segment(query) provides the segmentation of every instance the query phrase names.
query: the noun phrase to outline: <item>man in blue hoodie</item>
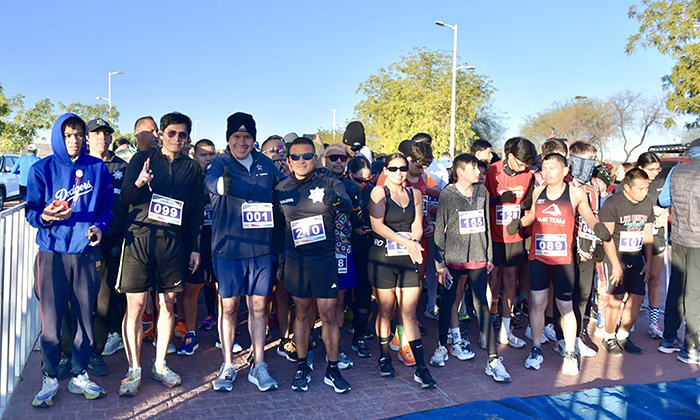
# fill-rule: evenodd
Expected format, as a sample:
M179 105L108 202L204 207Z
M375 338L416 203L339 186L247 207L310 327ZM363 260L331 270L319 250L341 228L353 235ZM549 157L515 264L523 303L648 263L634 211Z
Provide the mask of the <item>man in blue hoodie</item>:
M114 194L111 175L102 160L88 155L84 146L85 122L75 114L67 113L58 118L53 127L51 136L53 155L44 158L30 168L28 182L33 188L28 191L26 217L29 223L38 230L36 239L39 249L35 265L36 291L39 298L43 324L41 336L43 386L33 401L34 407L51 406L58 387L57 373L60 355L61 333L61 320L69 302L71 307L73 344L72 359L72 378L68 387L68 392L84 395L88 400L104 396L103 388L91 381L86 371L93 346L93 310L100 284L101 252L99 246L103 233L107 231L111 222Z

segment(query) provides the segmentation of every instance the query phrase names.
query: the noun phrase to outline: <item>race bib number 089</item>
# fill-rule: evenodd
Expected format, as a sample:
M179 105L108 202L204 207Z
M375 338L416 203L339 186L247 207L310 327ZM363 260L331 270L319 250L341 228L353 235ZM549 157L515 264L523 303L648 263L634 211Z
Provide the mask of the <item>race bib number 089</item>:
M244 229L269 228L273 228L274 226L272 207L272 203L242 203L242 223Z
M496 206L496 225L507 225L514 219L520 218L520 204L507 204L505 205L500 205Z
M183 201L178 200L156 194L153 194L149 207L148 218L153 220L180 226L182 222L182 218L184 205Z
M325 240L326 238L322 215L310 217L290 222L293 240L295 247L317 242Z
M619 248L618 248L620 252L637 252L641 251L643 245L644 233L643 231L621 231L620 233Z
M567 256L567 245L566 234L541 234L537 233L535 239L536 255L541 256L563 257Z

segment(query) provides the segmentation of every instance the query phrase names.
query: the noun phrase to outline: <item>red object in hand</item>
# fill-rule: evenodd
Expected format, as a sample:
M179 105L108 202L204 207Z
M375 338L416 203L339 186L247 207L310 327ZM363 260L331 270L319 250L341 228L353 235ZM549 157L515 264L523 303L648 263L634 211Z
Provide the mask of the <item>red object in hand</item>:
M60 212L64 211L70 208L70 206L69 202L60 200L54 200L52 204L52 209L56 210Z

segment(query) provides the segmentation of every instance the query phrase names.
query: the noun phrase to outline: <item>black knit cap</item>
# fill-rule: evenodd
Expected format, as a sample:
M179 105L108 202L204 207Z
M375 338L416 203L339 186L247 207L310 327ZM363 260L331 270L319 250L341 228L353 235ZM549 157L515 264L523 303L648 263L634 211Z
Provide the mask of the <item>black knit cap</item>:
M343 135L343 143L350 146L365 146L366 142L365 133L364 127L362 123L358 121L353 121L348 124L346 129Z
M239 131L243 132L247 132L251 134L255 141L256 137L257 131L255 122L252 115L241 112L237 112L228 117L227 121L226 142L232 134Z

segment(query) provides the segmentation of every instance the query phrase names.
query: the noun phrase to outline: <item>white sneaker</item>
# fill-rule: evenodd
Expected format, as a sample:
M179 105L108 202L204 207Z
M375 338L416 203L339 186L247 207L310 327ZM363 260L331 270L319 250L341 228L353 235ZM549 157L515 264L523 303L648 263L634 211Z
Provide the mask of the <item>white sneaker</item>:
M114 332L109 334L103 351L101 356L107 356L111 355L124 348L124 344L121 336L118 332Z
M553 342L557 341L557 338L555 329L554 324L550 323L546 325L545 326L543 332L545 336L546 336L548 340Z
M431 358L429 363L434 366L441 367L445 367L445 362L449 359L447 347L439 345L434 352Z
M40 391L36 395L32 403L33 406L38 407L49 407L53 405L53 398L56 395L59 383L57 378L52 378L44 374L43 378L42 387Z
M579 337L577 337L576 340L576 347L577 353L584 357L594 357L597 355L597 351L590 347Z
M561 339L563 340L556 340L553 345L553 350L559 354L560 356L564 357L565 349L565 340Z
M533 347L528 357L525 362L525 368L531 369L538 370L544 360L541 348L537 347Z
M449 353L455 357L460 360L469 360L475 357L475 353L470 350L470 343L468 339L463 339L449 346Z
M575 353L571 352L566 352L564 358L562 366L562 374L569 376L577 376L579 373L578 361Z
M532 336L532 330L530 325L528 325L524 333L525 337L534 342ZM547 343L549 341L543 330L540 341L541 344Z
M525 341L516 336L511 332L507 332L502 327L499 331L499 333L497 341L501 344L507 344L514 348L518 349L523 347L526 345Z
M68 392L75 394L83 394L86 399L90 400L99 398L106 394L103 388L90 380L86 371L84 371L79 375L72 378L68 386Z
M173 354L177 353L177 350L173 343L169 343L167 350L167 354ZM152 343L154 348L158 346L157 345L156 340L153 340Z
M490 376L497 382L510 383L511 379L502 362L503 357L501 356L486 364L485 373L486 375Z

